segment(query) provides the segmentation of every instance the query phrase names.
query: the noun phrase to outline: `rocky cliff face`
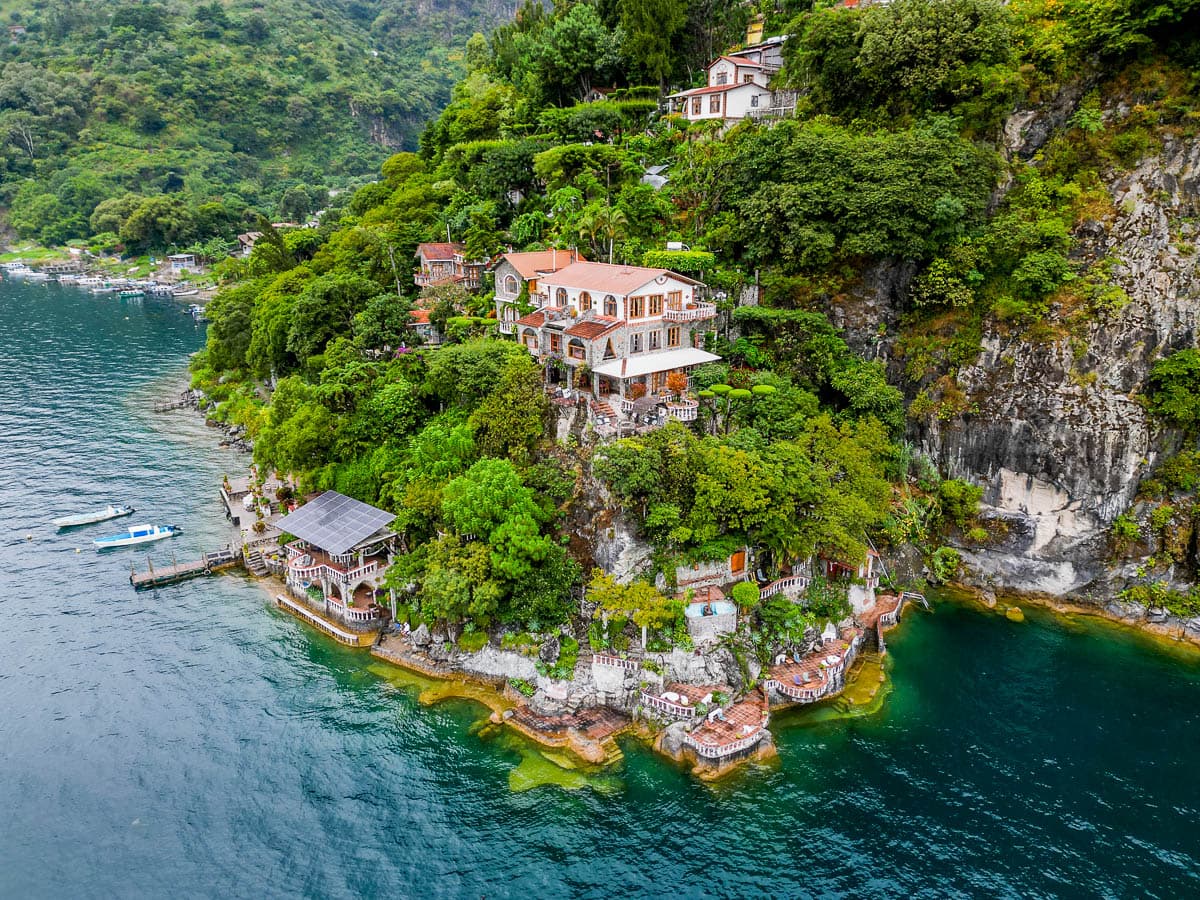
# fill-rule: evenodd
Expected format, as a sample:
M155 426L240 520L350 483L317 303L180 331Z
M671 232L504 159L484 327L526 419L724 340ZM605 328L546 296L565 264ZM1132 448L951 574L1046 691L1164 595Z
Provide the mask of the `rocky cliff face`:
M1129 295L1130 302L1116 313L1088 321L1085 333L1037 344L992 329L984 330L983 351L975 364L960 371L958 381L971 403L970 412L944 422L935 419L914 428L920 444L951 476L968 478L985 486L988 513L1008 525L1007 537L995 546L967 553L977 579L1006 587L1058 594L1078 594L1092 587L1103 593L1105 543L1110 522L1130 505L1140 483L1164 452L1176 449L1178 436L1157 428L1134 398L1144 387L1152 364L1164 353L1195 345L1200 311L1200 282L1196 262L1200 230L1188 220L1200 201L1200 141L1167 141L1160 153L1107 183L1117 214L1112 222L1085 222L1076 233L1076 255L1115 260L1111 279Z
M985 516L1002 536L985 546L963 547L969 580L983 586L1109 601L1124 582L1105 565L1109 526L1132 503L1139 484L1165 455L1177 450L1181 437L1152 423L1136 398L1146 383L1151 366L1163 354L1196 344L1200 313L1200 228L1194 220L1200 205L1200 139L1166 136L1160 150L1129 171L1109 173L1105 182L1115 214L1102 221L1086 221L1076 229L1073 254L1078 262L1111 260L1110 281L1125 290L1130 301L1118 311L1065 325L1068 310L1052 309L1050 337L1037 343L988 321L983 328L982 351L974 363L959 370L956 383L966 396L961 414L911 423L909 438L948 475L984 485ZM878 335L880 322L892 333L912 274L899 266L882 267L865 272L855 301L833 313L860 353L883 357L891 341ZM1015 113L1003 131L1008 157L1030 159L1056 129L1063 127L1085 89L1076 85L1040 109Z

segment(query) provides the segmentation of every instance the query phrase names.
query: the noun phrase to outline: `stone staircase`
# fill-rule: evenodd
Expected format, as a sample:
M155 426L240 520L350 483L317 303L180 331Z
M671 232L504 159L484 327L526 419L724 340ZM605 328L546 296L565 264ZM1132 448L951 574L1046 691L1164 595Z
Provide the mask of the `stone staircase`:
M244 560L247 570L258 577L265 577L269 572L268 567L259 550L257 549L251 549L243 553Z
M623 761L624 757L623 753L614 738L610 736L601 741L601 746L605 751L605 757L600 765L604 768L608 768L617 765Z

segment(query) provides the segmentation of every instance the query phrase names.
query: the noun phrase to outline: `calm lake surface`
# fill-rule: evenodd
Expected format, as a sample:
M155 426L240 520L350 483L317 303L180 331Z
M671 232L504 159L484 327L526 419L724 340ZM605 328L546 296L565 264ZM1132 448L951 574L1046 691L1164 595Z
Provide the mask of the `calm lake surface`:
M778 764L708 788L630 742L614 776L574 791L551 785L515 792L533 756L521 742L476 735L480 708L463 700L422 708L412 687L363 654L343 649L273 609L260 586L232 576L136 595L127 584L130 563L145 566L145 549L94 553L91 538L120 530L112 522L60 535L50 518L120 500L139 507L133 521L183 525L183 536L152 546L155 562L183 559L228 540L216 493L223 472L240 472L245 458L216 447L217 435L188 413L154 414L151 400L174 389L204 333L175 301L134 301L6 280L0 287L0 558L6 583L0 599L0 897L701 896L1200 896L1200 664L1193 653L1163 651L1144 639L1100 624L1072 624L1033 613L1025 624L944 602L931 614L910 612L889 642L894 685L882 710L866 718L817 722L811 714L777 718Z

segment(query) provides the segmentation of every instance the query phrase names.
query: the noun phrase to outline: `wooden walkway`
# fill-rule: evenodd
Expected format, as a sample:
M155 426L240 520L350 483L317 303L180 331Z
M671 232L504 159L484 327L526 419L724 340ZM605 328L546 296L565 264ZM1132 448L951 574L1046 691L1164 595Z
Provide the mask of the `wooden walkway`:
M148 560L148 570L144 572L131 571L129 580L135 590L149 589L181 582L196 577L207 575L240 564L239 556L229 547L209 553L205 553L201 559L183 563L172 561L172 565L157 568Z

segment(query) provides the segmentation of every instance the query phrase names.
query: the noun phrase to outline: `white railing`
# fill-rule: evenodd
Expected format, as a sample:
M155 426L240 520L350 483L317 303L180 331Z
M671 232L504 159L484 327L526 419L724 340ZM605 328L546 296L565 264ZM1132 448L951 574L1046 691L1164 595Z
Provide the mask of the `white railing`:
M680 719L693 719L698 714L695 706L686 706L666 700L666 699L643 690L641 695L644 704L665 714Z
M666 406L668 416L677 420L685 422L695 421L698 416L699 401L688 399L674 401L667 401Z
M618 413L627 418L632 416L634 408L633 401L623 397L617 397L610 400L609 402Z
M502 334L514 334L516 330L515 321L500 320L498 324L498 331Z
M662 316L665 321L678 322L687 322L713 318L718 314L715 304L703 302L696 302L687 305L687 308L664 308Z
M325 598L335 612L350 621L359 622L370 622L379 618L378 611L347 605L333 596L329 596Z
M372 561L361 566L343 573L335 569L330 569L335 579L342 584L348 584L361 579L373 573L379 567L377 562Z
M798 593L807 590L811 582L810 576L804 575L792 575L772 582L761 590L760 597L765 599L780 593L794 591Z
M764 734L761 726L757 731L748 736L727 744L713 745L703 743L695 739L692 734L685 734L683 740L685 744L691 747L702 757L713 759L717 759L734 754L753 746L759 742Z
M820 699L828 692L831 682L827 680L811 685L790 685L775 679L770 679L765 682L765 686L769 689L773 687L781 694L799 702L814 702Z
M890 611L883 614L879 617L878 623L882 626L888 627L896 625L899 619L905 599L905 595L902 594L898 599L895 608Z
M630 672L638 672L641 668L641 663L636 660L631 660L605 654L593 654L593 663L610 667L621 668Z

